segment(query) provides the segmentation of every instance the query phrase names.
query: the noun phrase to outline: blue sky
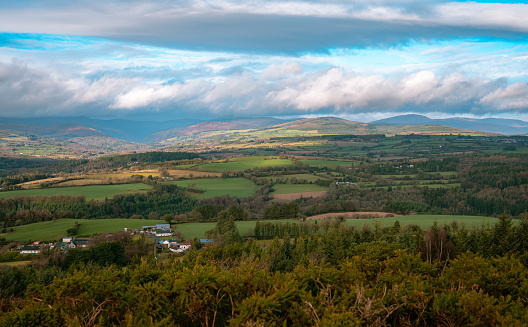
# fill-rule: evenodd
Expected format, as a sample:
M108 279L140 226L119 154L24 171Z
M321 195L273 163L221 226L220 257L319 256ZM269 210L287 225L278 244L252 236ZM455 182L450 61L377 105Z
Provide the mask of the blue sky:
M413 0L335 1L170 1L87 1L83 0L17 1L0 1L0 117L62 116L81 115L100 118L123 117L161 120L194 117L210 119L235 116L335 116L366 121L406 113L418 113L434 117L464 116L471 117L510 117L528 120L528 4L509 1L417 1Z

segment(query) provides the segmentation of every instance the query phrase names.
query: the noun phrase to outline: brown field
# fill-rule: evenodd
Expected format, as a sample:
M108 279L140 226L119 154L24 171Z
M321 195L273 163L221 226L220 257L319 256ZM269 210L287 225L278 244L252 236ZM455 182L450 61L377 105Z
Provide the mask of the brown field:
M28 261L24 261L6 262L0 262L0 267L22 267L27 265L32 262L30 260Z
M105 180L110 179L115 180L131 178L134 175L141 175L146 178L150 175L154 177L160 177L160 173L156 170L142 170L140 171L129 171L125 172L109 173L95 174L87 175L86 177L90 179L94 179Z
M53 177L55 178L50 178L32 181L27 182L18 184L15 186L20 186L24 189L28 189L35 188L42 183L49 182L54 182L66 179L63 177Z
M221 177L223 173L213 172L200 171L184 170L168 170L170 176L176 179L179 178L190 178L190 175L193 175L193 178L212 177Z
M55 185L63 187L70 186L78 186L93 185L104 184L109 182L105 180L95 179L80 179L76 180L73 180L62 182Z
M342 212L340 213L329 213L312 216L305 219L310 220L321 220L335 218L342 216L346 219L360 219L379 218L394 217L398 217L402 215L385 212Z
M278 202L289 202L298 199L302 197L306 198L311 197L317 198L320 197L324 197L327 193L329 191L315 191L311 192L301 192L297 193L281 194L275 194L271 196Z

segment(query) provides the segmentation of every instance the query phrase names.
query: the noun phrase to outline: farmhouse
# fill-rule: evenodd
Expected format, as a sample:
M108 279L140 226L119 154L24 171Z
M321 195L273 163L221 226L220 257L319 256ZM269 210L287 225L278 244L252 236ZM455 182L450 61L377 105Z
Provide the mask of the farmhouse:
M20 254L37 254L41 252L41 250L39 246L25 246L20 250Z
M182 253L188 250L192 247L190 243L181 243L180 245L179 243L179 248L175 249L174 249L170 247L169 248L172 252L181 253Z
M189 243L180 243L179 245L181 250L185 251L191 248L191 244Z
M79 239L73 238L70 243L66 244L65 247L71 249L80 248L84 248L88 247L88 242L91 240L87 239Z
M152 233L157 237L161 237L172 236L173 232L171 229L154 229Z

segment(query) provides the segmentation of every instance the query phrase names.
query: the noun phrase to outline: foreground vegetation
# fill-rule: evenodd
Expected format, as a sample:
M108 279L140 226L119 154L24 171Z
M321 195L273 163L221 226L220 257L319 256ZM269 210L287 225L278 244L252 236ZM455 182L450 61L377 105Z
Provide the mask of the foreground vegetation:
M504 215L494 227L473 231L459 229L455 225L432 228L424 233L408 228L360 229L345 227L338 221L329 224L322 235L302 235L292 239L286 236L282 241L277 238L262 247L252 240L242 243L234 237L238 230L226 219L216 224L215 230L222 233L223 244L186 255L182 260L164 255L142 259L133 256L132 248L141 250L141 241L123 238L99 244L87 250L71 250L62 258L50 255L41 259L48 264L37 268L6 268L0 272L0 322L0 326L115 325L215 326L298 326L471 325L478 326L501 325L524 325L528 323L526 298L528 294L528 241L520 236L528 232L528 216L515 228Z

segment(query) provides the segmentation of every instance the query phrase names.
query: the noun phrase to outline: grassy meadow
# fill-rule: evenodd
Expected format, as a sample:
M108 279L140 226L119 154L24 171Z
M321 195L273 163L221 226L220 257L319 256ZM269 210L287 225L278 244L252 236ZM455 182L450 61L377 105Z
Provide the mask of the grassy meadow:
M90 235L100 233L109 233L121 231L125 228L135 229L149 225L162 224L167 223L163 220L126 219L106 219L88 220L66 219L59 219L55 221L49 221L14 227L16 232L4 234L0 234L0 236L10 240L18 241L39 240L43 240L50 241L55 240L60 237L67 236L66 230L74 226L77 221L80 225L78 235Z
M253 182L245 178L215 178L211 179L199 179L169 182L176 184L181 187L197 189L204 191L200 194L196 193L191 193L192 196L199 199L203 199L227 195L234 196L241 198L254 195L256 191L257 187Z
M335 160L328 160L310 159L306 159L304 160L299 160L304 164L305 164L309 166L318 167L318 168L325 167L334 168L338 166L346 167L347 166L352 166L358 163L353 161Z
M62 187L39 189L34 189L0 192L0 198L4 199L16 196L32 196L41 195L45 196L60 195L81 196L85 196L86 200L92 200L101 201L106 198L110 198L118 194L143 193L147 192L152 189L152 186L140 183L134 184L99 185L82 186Z
M282 178L286 179L295 178L299 180L305 180L308 182L315 182L320 179L325 180L327 180L327 178L310 174L294 174L290 175L270 176L263 177L263 179L272 180L280 179Z
M175 225L175 229L183 234L186 239L191 239L195 237L201 238L205 238L205 232L214 228L217 222L205 222L203 223L187 223ZM251 221L236 221L235 223L238 229L241 236L251 235L253 232L256 223L255 219ZM299 223L299 220L289 219L280 219L278 220L267 220L264 222L280 222Z
M205 164L198 166L199 170L220 172L229 171L244 171L248 169L252 169L266 167L275 167L290 166L295 164L291 160L287 159L281 159L273 157L259 156L255 156L251 157L242 157L232 158L227 161L220 162L216 162Z
M125 228L137 229L147 225L152 225L166 223L162 220L130 219L104 219L92 220L60 219L55 221L48 221L15 227L15 232L0 235L8 240L19 241L39 240L46 241L53 241L66 235L66 230L74 226L76 221L80 224L79 235L90 235L100 233L109 233L121 231ZM374 228L377 223L382 227L394 226L395 221L399 221L401 228L411 224L417 225L425 230L431 227L435 221L441 226L457 221L461 227L462 223L469 229L496 224L498 218L491 218L480 216L442 215L412 215L395 217L364 219L345 219L345 225L360 228L367 224ZM205 232L215 227L216 222L207 222L197 223L187 223L174 225L175 230L180 231L187 240L195 237L204 238ZM242 236L251 235L256 223L255 219L250 221L239 221L235 222L239 231ZM260 222L281 222L300 223L300 221L292 219L281 219L279 220L265 220ZM324 220L317 220L318 225ZM309 220L308 223L316 223ZM514 224L519 223L514 220Z
M419 226L423 229L427 229L434 225L435 220L439 226L443 226L445 224L450 224L454 221L458 222L460 227L462 223L469 229L473 229L483 225L494 224L498 221L498 219L489 217L479 216L446 215L411 215L409 216L389 217L385 218L365 219L346 219L346 225L361 228L364 224L368 224L373 228L377 222L382 227L393 226L396 221L399 221L401 227L404 227L408 225L415 225Z

